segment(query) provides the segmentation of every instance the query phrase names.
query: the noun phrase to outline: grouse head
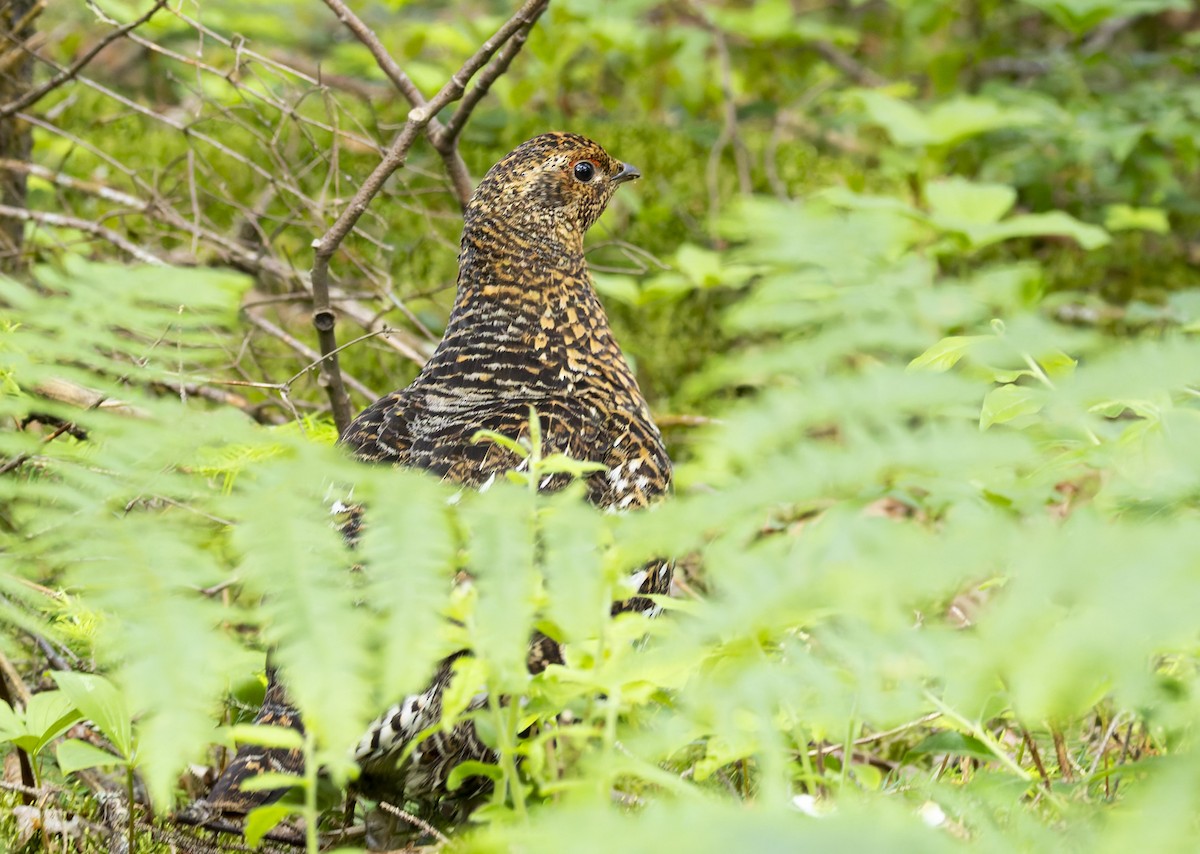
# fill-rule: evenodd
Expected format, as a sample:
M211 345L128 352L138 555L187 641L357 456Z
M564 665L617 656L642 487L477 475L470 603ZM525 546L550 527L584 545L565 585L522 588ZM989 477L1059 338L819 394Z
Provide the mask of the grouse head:
M641 176L637 168L613 158L597 143L576 134L556 132L543 134L523 143L492 167L481 182L468 206L466 217L468 228L477 223L486 223L486 227L540 235L552 234L567 243L581 242L583 233L592 226L603 212L618 185Z

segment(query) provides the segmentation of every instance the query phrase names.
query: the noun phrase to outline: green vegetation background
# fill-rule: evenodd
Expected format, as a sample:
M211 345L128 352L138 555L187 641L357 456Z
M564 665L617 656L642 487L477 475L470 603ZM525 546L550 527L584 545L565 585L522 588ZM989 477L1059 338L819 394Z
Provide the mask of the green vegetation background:
M347 748L387 703L422 685L440 656L469 646L448 704L453 714L482 686L526 701L489 710L480 724L504 753L495 796L470 827L449 829L456 849L491 851L860 849L1190 850L1200 829L1196 615L1200 607L1200 289L1200 150L1200 12L1183 0L608 2L556 0L470 121L460 147L474 177L521 140L549 128L582 132L642 170L589 237L598 288L677 460L677 496L651 513L601 517L569 495L538 497L520 482L453 501L454 490L415 474L355 466L333 447L326 398L306 360L261 321L316 346L296 281L245 262L246 252L304 272L312 249L409 110L323 4L281 0L168 9L38 105L29 207L100 224L170 266L145 264L87 230L43 222L27 230L35 284L2 281L0 456L0 507L3 651L40 695L19 713L0 705L0 735L29 751L52 808L97 813L79 769L139 782L161 816L196 794L183 772L252 712L266 645L273 645L311 731L304 750L343 783ZM452 298L459 216L438 157L421 143L333 262L337 287L394 329L345 350L344 369L376 394L407 384L436 339ZM389 2L358 9L422 90L432 93L511 11L508 4ZM680 592L655 623L604 617L628 567L662 553L680 555ZM59 3L45 13L46 51L64 65L108 28L83 4ZM568 665L531 679L521 663L533 625L571 642ZM349 555L329 519L328 504L350 496L371 508L363 547ZM57 381L100 391L106 402L81 411L45 393ZM111 751L60 735L81 717L95 721ZM53 838L23 834L12 810L0 831L32 852ZM87 676L53 675L36 636ZM54 432L54 417L87 429L87 441ZM103 12L129 21L142 7L113 1ZM478 583L453 592L448 580L465 567ZM341 341L362 333L343 317Z

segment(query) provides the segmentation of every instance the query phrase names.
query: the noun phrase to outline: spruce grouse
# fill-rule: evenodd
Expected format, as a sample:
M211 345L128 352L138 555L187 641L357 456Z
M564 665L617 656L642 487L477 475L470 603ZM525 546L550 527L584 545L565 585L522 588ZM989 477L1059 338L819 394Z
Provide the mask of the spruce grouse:
M575 134L549 132L523 143L488 171L466 209L460 254L457 296L444 336L431 359L411 384L374 402L351 423L340 439L361 460L422 468L467 486L480 487L520 462L499 444L471 441L481 428L516 438L527 435L531 404L541 420L545 452L601 463L606 468L588 477L588 496L598 506L620 510L645 506L670 490L671 463L631 370L616 343L592 283L583 250L584 233L598 220L618 185L641 176L636 168L611 158L598 144ZM363 771L356 786L368 795L433 806L444 796L447 776L455 765L469 759L494 761L494 754L478 740L470 720L426 738L398 767L405 746L440 717L442 693L450 677L452 659L446 660L425 692L404 698L371 726L354 753ZM205 802L207 815L242 812L272 799L271 793L240 791L239 782L265 770L294 770L299 758L282 751L243 747ZM259 721L301 727L300 721L273 675ZM671 564L655 560L633 576L639 594L665 594L670 584ZM529 667L534 673L561 659L556 644L539 634L531 641ZM614 610L648 610L651 601L639 597L614 605ZM544 491L562 487L564 476L553 476L539 484Z

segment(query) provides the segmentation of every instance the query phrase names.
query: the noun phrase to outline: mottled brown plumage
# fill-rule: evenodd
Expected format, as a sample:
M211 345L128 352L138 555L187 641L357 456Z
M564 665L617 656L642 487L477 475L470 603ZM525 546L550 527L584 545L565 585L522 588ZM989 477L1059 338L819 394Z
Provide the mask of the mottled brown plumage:
M605 465L587 480L589 499L600 506L619 509L645 506L670 489L671 465L657 429L595 293L583 253L583 235L599 217L619 184L639 176L637 170L610 157L599 145L578 135L552 132L522 144L488 171L467 208L461 245L457 298L441 343L414 383L375 402L356 418L340 439L362 460L423 468L466 486L480 487L521 461L499 444L471 441L479 429L491 430L515 438L528 437L529 406L536 408L542 427L544 450ZM440 719L442 693L449 678L451 660L442 663L429 688L396 704L369 729L354 754L364 771L357 785L370 794L432 806L443 794L447 774L461 760L493 758L468 721L425 739L399 768L396 761L414 736ZM263 801L262 793L245 794L224 779L215 788L208 807L218 811L242 811ZM670 564L654 561L635 576L640 594L666 593L670 580ZM535 673L561 658L556 644L539 634L531 642L529 668ZM242 761L244 750L230 768L239 779L280 758L273 755ZM614 606L614 610L647 610L650 601L639 597ZM566 476L556 475L539 484L546 491L564 486ZM284 709L273 708L270 714L277 719Z
M474 487L519 461L498 445L472 444L472 436L481 428L512 436L525 435L531 404L543 422L546 450L605 464L607 471L591 476L589 494L596 504L621 508L644 505L669 488L670 462L637 383L613 336L594 289L583 253L583 235L602 213L618 184L639 174L589 140L572 134L545 134L523 144L493 167L483 180L466 210L456 302L443 338L432 358L412 384L381 399L358 416L342 438L360 458L422 467ZM580 164L592 164L592 177L585 184L573 174Z

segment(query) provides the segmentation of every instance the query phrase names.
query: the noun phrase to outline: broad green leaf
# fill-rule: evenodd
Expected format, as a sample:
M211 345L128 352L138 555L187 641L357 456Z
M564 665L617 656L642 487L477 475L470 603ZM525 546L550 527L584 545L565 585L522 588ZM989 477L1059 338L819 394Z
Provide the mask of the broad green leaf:
M9 741L26 734L27 729L23 720L7 703L0 703L0 740Z
M485 777L499 783L503 778L503 771L497 766L477 761L469 760L457 764L449 774L446 786L448 791L455 791L468 779L474 777Z
M1056 349L1040 355L1037 361L1049 376L1056 379L1073 375L1078 362L1063 351Z
M1166 211L1161 208L1133 207L1128 205L1117 204L1108 206L1105 210L1104 226L1109 231L1142 230L1160 234L1168 234L1171 230Z
M295 787L304 783L304 778L293 774L265 771L239 783L239 790L246 792L268 791L278 789Z
M257 847L267 835L294 811L290 806L277 804L256 807L246 816L245 831L246 844L252 847Z
M452 663L452 679L443 694L442 701L443 705L442 726L443 730L448 731L471 702L485 687L487 676L487 670L484 662L473 656L461 656Z
M908 363L907 369L911 371L924 370L939 372L947 371L960 361L969 351L973 343L982 340L987 336L948 336L930 347L917 357Z
M594 280L596 289L604 298L617 300L628 305L635 306L639 305L641 301L639 288L637 282L633 277L619 274L594 272Z
M1189 8L1186 0L1021 0L1025 4L1039 9L1076 35L1081 35L1109 20L1118 16L1129 17L1160 12L1171 9L1183 11Z
M58 763L63 772L68 774L77 771L97 767L109 767L128 764L126 760L83 741L75 739L68 739L59 744L56 751Z
M301 749L305 743L302 734L294 728L273 725L250 724L230 726L230 732L237 744L249 744L272 748Z
M721 283L721 261L718 253L690 244L684 244L675 255L675 267L697 286L704 287Z
M31 697L23 715L28 732L37 738L30 752L37 754L48 744L58 737L80 719L81 715L63 691L43 691Z
M987 98L968 96L960 96L939 104L923 114L908 103L879 91L858 91L858 96L871 120L885 129L895 143L905 146L952 146L972 137L995 130L1030 125L1037 121L1037 115L1027 110L1003 106Z
M1026 214L1015 216L993 225L968 228L964 230L973 247L979 248L1013 238L1059 236L1073 238L1084 250L1093 250L1106 245L1112 240L1105 230L1099 227L1083 223L1066 213L1055 211L1041 214Z
M132 757L133 751L131 717L125 698L111 682L102 676L64 671L55 671L50 674L62 692L83 716L92 721L126 760Z
M995 759L993 751L976 737L951 730L944 730L932 734L907 750L911 754L950 754L971 757L989 762Z
M924 188L925 198L935 222L943 227L964 228L970 225L996 223L1010 211L1017 198L1016 190L1007 185L969 182L957 176L942 180L929 182Z
M984 398L979 420L980 429L986 429L995 424L1004 423L1025 415L1029 415L1038 412L1044 404L1045 395L1041 390L1014 384L1000 386L989 392Z

